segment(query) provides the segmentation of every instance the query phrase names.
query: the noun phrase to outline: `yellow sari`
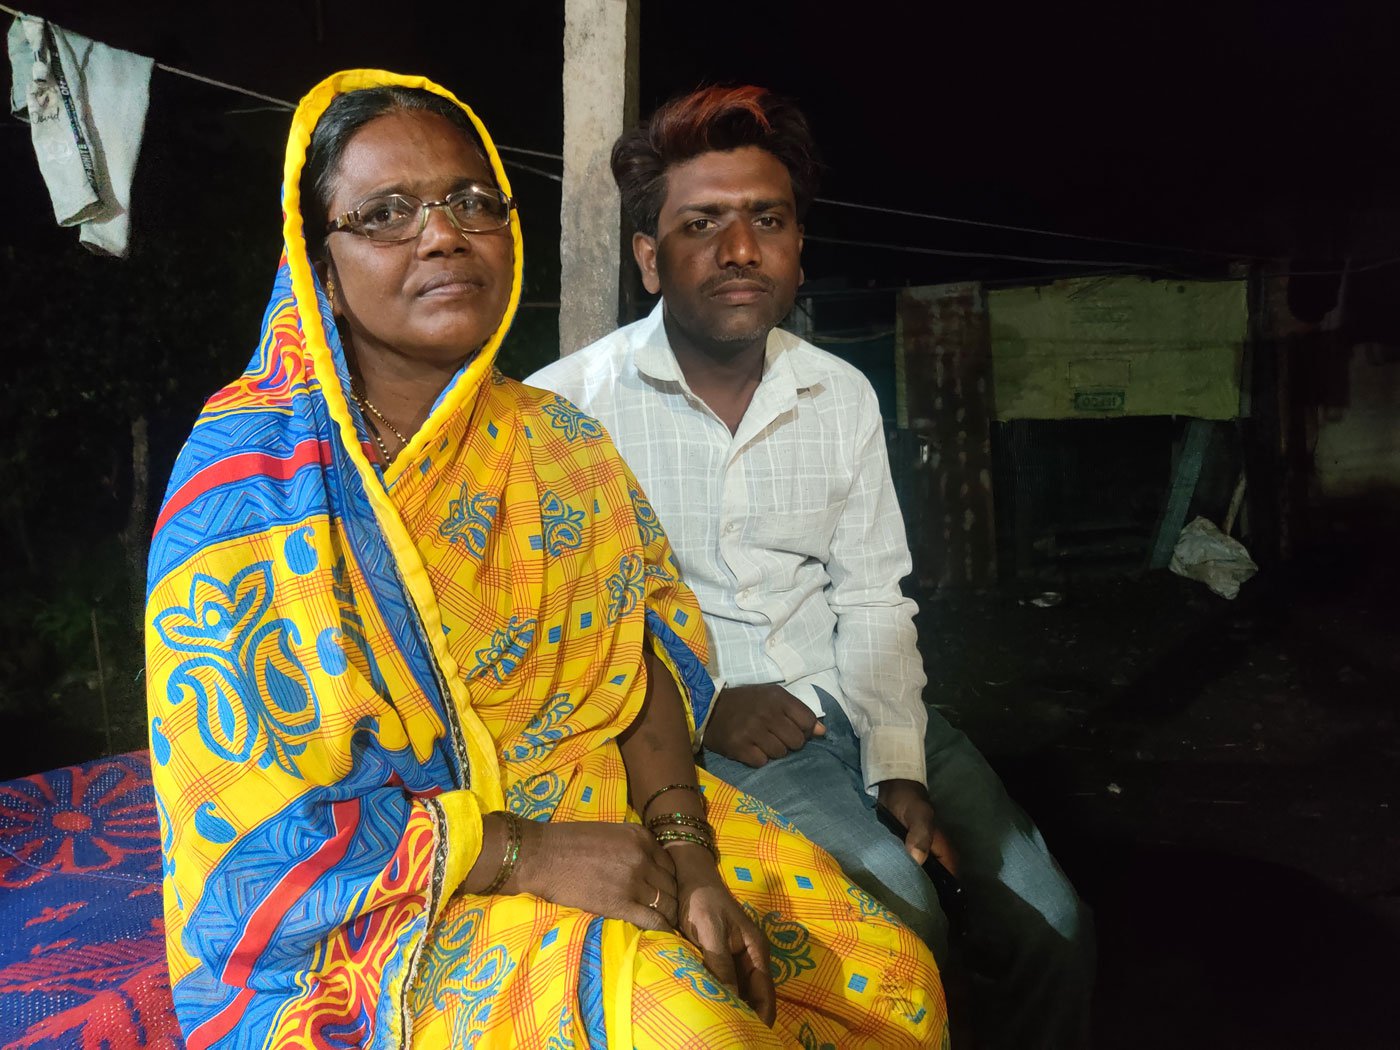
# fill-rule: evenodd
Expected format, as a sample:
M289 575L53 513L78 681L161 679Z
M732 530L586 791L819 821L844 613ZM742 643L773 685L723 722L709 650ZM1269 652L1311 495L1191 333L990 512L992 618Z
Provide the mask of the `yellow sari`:
M459 889L481 848L483 814L506 808L534 820L634 821L616 737L636 715L645 694L644 645L675 675L693 726L713 700L700 610L678 576L661 524L599 424L559 397L506 380L491 365L519 299L522 241L514 214L514 291L499 329L441 396L428 421L387 471L370 463L364 421L348 398L345 358L305 249L298 186L311 130L335 94L392 83L453 96L428 81L367 70L329 77L304 98L291 125L284 179L285 249L257 352L245 374L207 403L177 464L152 544L147 637L150 733L165 860L164 903L172 988L188 1046L524 1047L939 1046L946 1037L944 1002L933 961L922 944L769 808L702 773L726 882L769 939L780 1008L772 1031L706 971L689 943L527 896L479 896ZM503 191L510 185L486 130L467 107Z

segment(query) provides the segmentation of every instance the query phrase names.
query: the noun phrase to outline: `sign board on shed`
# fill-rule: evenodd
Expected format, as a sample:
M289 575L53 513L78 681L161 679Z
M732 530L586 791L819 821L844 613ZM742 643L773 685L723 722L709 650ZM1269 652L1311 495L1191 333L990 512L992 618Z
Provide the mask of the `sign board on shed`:
M1241 359L1247 324L1246 286L1243 281L1164 281L1135 277L1102 277L1066 280L1047 285L992 291L988 296L996 419L1052 419L1158 415L1180 415L1219 420L1234 418L1239 412Z

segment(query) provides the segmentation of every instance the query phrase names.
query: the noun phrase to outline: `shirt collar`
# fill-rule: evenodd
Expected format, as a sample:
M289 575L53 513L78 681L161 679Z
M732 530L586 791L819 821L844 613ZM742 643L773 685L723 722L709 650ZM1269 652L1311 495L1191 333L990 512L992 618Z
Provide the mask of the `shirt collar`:
M637 369L643 375L657 380L684 384L684 379L668 340L664 325L663 302L660 299L638 329L638 343L634 358Z
M798 337L782 329L774 328L769 334L765 351L764 384L773 383L801 392L820 383L820 377L803 355L797 352L802 343ZM637 370L642 374L656 380L686 385L665 331L664 320L664 300L659 301L638 329L638 342L634 359Z

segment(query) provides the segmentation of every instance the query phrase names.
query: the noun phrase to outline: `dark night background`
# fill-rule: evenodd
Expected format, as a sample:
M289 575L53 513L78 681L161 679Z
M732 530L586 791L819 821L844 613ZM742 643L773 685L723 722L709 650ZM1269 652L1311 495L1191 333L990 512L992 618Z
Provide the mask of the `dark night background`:
M1224 277L1230 255L1319 270L1400 257L1400 64L1392 3L1048 4L648 3L641 13L640 109L704 82L756 82L795 97L808 113L827 166L823 197L1158 247L1052 237L817 205L807 219L806 274L818 289L854 292L827 322L852 331L892 325L895 287L958 280L1012 281L1127 267L1150 274ZM1175 577L1108 585L1102 608L1083 600L1052 627L1008 585L980 605L954 597L926 605L922 630L934 688L968 674L982 700L1015 675L977 670L991 660L1022 671L1031 693L962 712L967 727L1033 814L1100 917L1102 952L1100 1046L1396 1047L1400 1025L1390 995L1400 970L1400 839L1391 798L1400 750L1359 744L1379 727L1394 735L1395 689L1391 577L1347 560L1341 574L1369 583L1363 599L1308 587L1336 564L1266 571L1270 598L1304 587L1319 636L1258 608L1225 615ZM280 248L278 197L287 112L157 70L134 192L130 258L95 259L56 226L23 123L0 124L0 347L10 375L0 387L1 564L0 779L146 745L136 589L129 564L140 554L174 457L205 397L240 371L253 350ZM325 0L215 4L33 0L33 13L114 46L290 101L332 70L364 64L433 77L473 106L501 145L560 152L563 2L454 6ZM1256 661L1298 659L1293 686L1323 698L1304 713L1267 697L1221 714L1214 729L1186 726L1161 680L1134 713L1055 671L1049 651L1079 643L1100 665L1139 658L1132 682L1190 671L1186 692L1229 703L1234 673L1257 682ZM526 234L526 301L500 362L518 378L557 354L559 184L515 164L559 172L559 161L506 153ZM1234 747L1286 725L1296 737L1269 746L1303 755L1297 737L1345 741L1321 766L1227 777L1222 767L1183 763L1179 780L1122 759L1177 746ZM132 426L148 426L149 495L133 500ZM821 237L1025 258L987 259L832 245ZM1050 724L1087 690L1099 720ZM1253 811L1218 806L1199 820L1186 805L1206 796ZM1112 778L1124 799L1079 804ZM1132 618L1107 612L1130 585ZM959 656L938 656L937 638L959 638ZM1347 653L1367 637L1370 657Z

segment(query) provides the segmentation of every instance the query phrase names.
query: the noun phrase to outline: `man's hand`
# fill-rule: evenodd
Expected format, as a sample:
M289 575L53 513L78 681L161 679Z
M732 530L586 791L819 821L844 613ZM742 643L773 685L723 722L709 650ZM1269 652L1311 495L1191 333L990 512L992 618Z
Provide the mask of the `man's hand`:
M810 737L825 735L825 727L808 707L777 684L725 687L719 694L704 733L704 746L722 755L752 767L762 767L770 759L776 759L801 748Z
M937 827L934 810L925 786L915 781L895 779L881 782L878 789L878 801L905 829L905 849L922 866L931 852L952 875L957 875L957 857L947 839Z

